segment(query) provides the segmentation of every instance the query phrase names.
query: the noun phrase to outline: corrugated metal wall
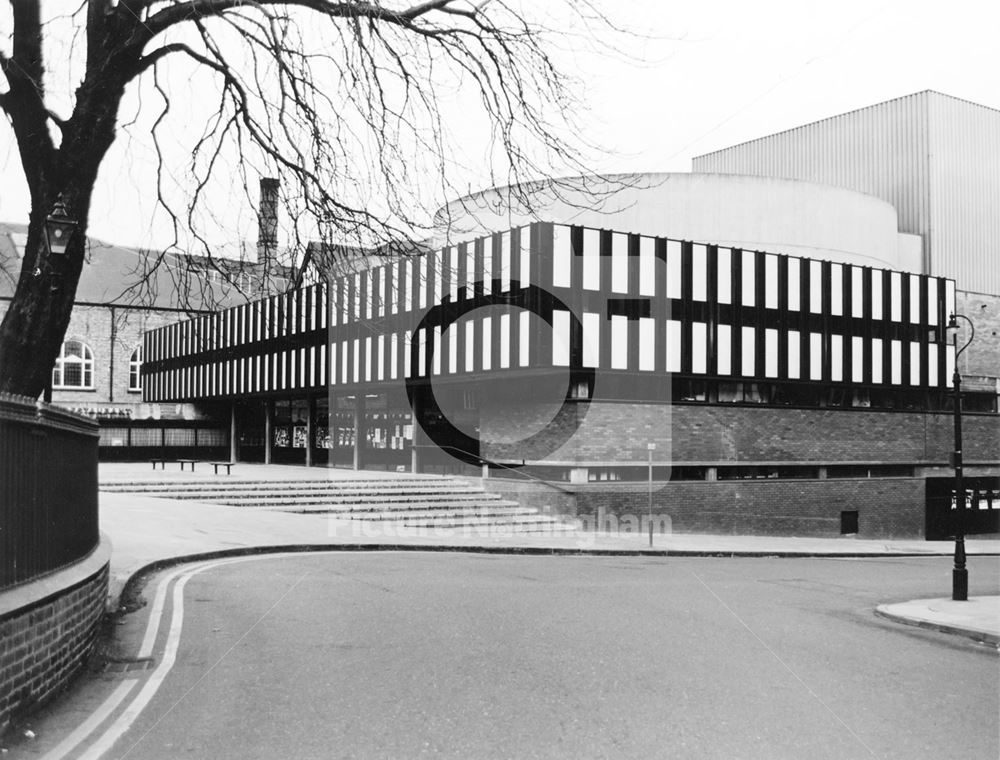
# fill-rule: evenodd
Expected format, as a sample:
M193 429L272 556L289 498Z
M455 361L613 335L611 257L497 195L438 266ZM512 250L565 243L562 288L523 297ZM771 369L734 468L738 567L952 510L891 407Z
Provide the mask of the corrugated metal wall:
M930 91L925 91L831 118L695 158L693 171L782 177L829 184L875 195L893 204L898 211L900 231L923 236L925 272L957 279L958 289L1000 294L1000 203L1000 111Z
M930 175L930 236L933 244L932 265L934 273L954 272L960 289L1000 296L1000 112L932 92L928 102L928 121L931 140Z

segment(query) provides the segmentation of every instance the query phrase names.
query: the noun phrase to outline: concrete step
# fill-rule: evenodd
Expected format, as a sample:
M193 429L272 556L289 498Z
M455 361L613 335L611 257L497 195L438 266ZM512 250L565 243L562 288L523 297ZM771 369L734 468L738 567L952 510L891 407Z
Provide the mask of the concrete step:
M253 479L220 478L152 479L101 483L101 491L139 494L153 497L198 501L222 505L308 514L325 514L342 519L412 529L461 529L489 535L491 528L522 533L572 532L576 527L556 517L540 514L537 509L506 500L499 494L488 492L464 479L436 476L408 476L380 479L316 479L289 481Z
M532 518L537 515L532 508L514 507L461 509L432 508L432 507L409 510L404 514L398 511L360 510L351 510L332 512L330 514L353 520L388 522L403 522L408 523L414 520L425 520L429 521L478 519L501 522L509 518Z
M315 489L280 488L269 487L256 489L200 489L194 488L152 492L146 492L141 495L169 498L195 500L228 499L300 499L315 500L329 497L352 498L375 498L383 496L393 498L400 498L412 495L426 495L431 497L441 495L483 493L482 489L463 487L414 487L403 489L367 489L345 488Z
M454 504L489 503L494 504L503 501L501 494L482 492L451 492L431 494L420 493L404 494L373 494L360 496L347 494L328 494L321 496L272 496L262 495L239 498L223 497L208 498L191 496L190 500L203 501L230 506L249 507L318 507L345 505L397 505L402 509L415 502Z
M472 530L479 529L488 534L491 529L500 528L521 533L532 533L567 532L574 529L567 528L557 520L549 520L542 522L530 519L526 516L500 519L471 517L463 519L442 518L438 520L408 520L395 523L399 528L409 528L417 530L455 530L459 529ZM387 522L380 524L389 525L395 524Z
M522 507L516 502L497 499L484 499L480 500L454 501L422 501L418 500L401 503L388 503L376 501L364 503L318 504L298 504L266 505L261 508L270 510L308 514L370 513L374 512L407 515L423 510L450 510L456 512L476 510L525 509L537 514L537 509L530 507Z
M508 525L513 524L538 527L546 527L559 522L555 517L535 513L513 516L509 519L500 520L487 517L479 517L474 515L462 516L452 519L445 517L438 519L422 519L418 517L405 517L398 521L405 527L459 527L480 525L481 526L496 524Z
M254 480L170 480L115 482L103 482L99 484L99 490L119 493L156 493L198 490L202 492L257 489L281 489L294 488L301 491L334 489L383 490L409 489L414 487L429 488L456 488L471 487L467 481L456 479L427 477L429 478L324 480L296 481Z

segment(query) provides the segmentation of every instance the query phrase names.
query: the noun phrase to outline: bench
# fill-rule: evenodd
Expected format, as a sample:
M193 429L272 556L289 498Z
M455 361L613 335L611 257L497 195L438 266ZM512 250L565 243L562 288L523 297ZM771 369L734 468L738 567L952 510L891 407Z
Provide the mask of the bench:
M177 461L179 462L181 467L181 471L184 471L185 465L190 464L192 473L194 472L195 464L198 460L190 459L178 459Z
M215 474L218 475L220 467L226 467L226 474L229 475L231 470L232 462L209 462L214 468Z
M159 463L161 469L165 470L165 465L167 460L162 458L152 458L151 460L153 469L154 471Z

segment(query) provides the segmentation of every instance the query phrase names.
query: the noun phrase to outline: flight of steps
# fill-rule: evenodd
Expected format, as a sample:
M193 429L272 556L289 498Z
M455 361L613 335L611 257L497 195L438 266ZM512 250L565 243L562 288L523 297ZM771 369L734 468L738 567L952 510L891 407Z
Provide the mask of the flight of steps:
M556 516L544 515L535 508L522 506L461 479L425 476L415 477L400 476L391 478L274 481L262 480L139 480L101 483L99 490L120 493L133 493L153 497L205 502L214 504L313 514L325 514L341 519L375 522L388 526L418 529L458 529L487 532L501 528L507 532L530 533L569 532L575 527Z

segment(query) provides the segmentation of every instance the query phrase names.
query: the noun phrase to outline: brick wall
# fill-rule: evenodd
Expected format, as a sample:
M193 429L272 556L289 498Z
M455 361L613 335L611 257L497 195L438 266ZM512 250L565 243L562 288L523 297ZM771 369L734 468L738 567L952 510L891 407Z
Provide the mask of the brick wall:
M527 444L490 443L506 436L508 441L552 414L549 406L484 404L481 426L485 454L491 458L538 459L562 463L646 463L648 441L657 442L656 460L680 463L797 462L936 463L944 467L953 448L953 419L950 413L881 412L868 410L801 409L593 402L584 418L575 405L568 405L546 433L557 439L579 419L580 427L571 438L549 454L543 440ZM654 510L669 516L675 532L829 536L840 535L841 511L859 512L859 535L866 537L922 537L926 502L922 477L860 479L681 481L656 485ZM595 519L596 514L645 515L647 507L646 485L627 483L565 485L574 495L551 495L538 489L491 480L488 487L524 504ZM995 463L1000 459L1000 416L966 414L963 421L966 461Z
M922 536L924 528L924 481L919 478L886 478L881 479L685 482L654 484L653 514L669 516L673 532L751 535L826 536L840 536L840 511L859 511L858 536L863 537L897 538ZM644 516L647 512L647 494L645 485L615 486L582 486L577 493L577 515L593 518L603 514ZM598 528L603 530L603 517L597 517Z
M520 437L518 431L539 428L539 420L551 417L550 406L527 403L500 406L484 400L481 416L481 436L485 455L496 460L544 459L555 462L646 462L648 441L657 443L656 459L679 462L804 461L910 462L928 460L945 463L952 448L952 417L950 413L882 412L858 409L801 409L593 402L584 416L576 404L568 404L533 444L495 443ZM966 415L962 423L967 460L997 459L1000 448L1000 416ZM578 430L564 443L549 454L549 441L562 440L576 419L581 421Z
M141 403L141 392L129 392L129 361L134 350L140 345L142 332L187 318L183 312L165 311L119 307L76 305L65 335L65 340L81 340L92 350L94 359L94 388L90 390L53 390L53 401L57 404L82 406L112 403L117 406ZM6 311L9 301L4 299L0 301L0 320Z
M673 533L836 537L841 534L841 511L858 511L858 535L863 538L918 538L924 535L925 511L924 479L920 478L761 481L722 481L654 483L653 504L655 530L663 520ZM568 485L560 492L530 483L510 483L498 478L487 481L487 489L547 513L577 516L587 530L640 532L648 514L647 484L637 483Z
M965 350L960 358L959 369L964 375L991 378L995 381L1000 375L1000 297L959 291L956 295L956 310L973 321L975 328L975 337L973 343ZM959 337L959 346L968 339L964 321L958 320L963 330Z
M565 486L559 487L541 482L494 477L485 481L484 486L486 490L500 494L503 498L521 503L539 509L543 514L564 515L575 515L577 510L577 499L575 493Z
M15 717L39 706L55 695L83 666L95 643L107 593L108 581L108 565L104 564L98 572L71 587L27 607L15 610L0 618L0 642L4 643L0 657L0 732Z

